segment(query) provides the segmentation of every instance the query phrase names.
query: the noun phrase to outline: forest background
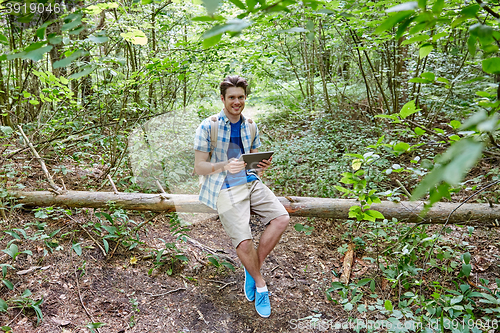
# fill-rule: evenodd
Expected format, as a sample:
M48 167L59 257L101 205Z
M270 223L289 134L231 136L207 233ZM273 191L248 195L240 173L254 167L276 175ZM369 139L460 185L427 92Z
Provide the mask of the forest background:
M46 190L46 179L34 177L38 163L27 147L29 140L45 161L53 178L63 179L72 190L101 190L111 176L120 192L158 192L157 179L169 193L197 193L197 180L192 175L192 131L201 120L221 109L218 84L227 75L240 74L251 83L246 107L257 117L265 150L274 150L273 166L264 178L279 195L336 198L342 196L358 199L361 205L352 207L337 251L342 254L354 243L359 257L376 264L373 272L348 285L334 281L324 293L349 314L377 312L394 321L410 320L426 324L439 317L441 328L446 328L446 320L460 320L455 332L486 331L492 327L476 327L478 318L492 324L500 312L498 256L491 256L493 271L471 284L471 249L464 239L478 232L473 226L439 227L389 220L369 206L382 200L426 199L431 204L442 200L499 203L500 155L498 110L500 105L499 10L497 1L352 1L280 1L250 0L156 1L152 0L107 2L38 0L1 2L0 55L0 207L3 251L9 260L1 263L3 282L0 310L11 323L13 309L32 310L39 320L43 319L42 300L14 287L16 257L34 255L27 247L39 242L48 256L66 241L79 257L83 247L68 234L61 235L45 221L63 216L78 216L82 211L49 207L29 212L35 221L25 227L16 217L24 213L7 190ZM114 207L95 213L97 223L87 225L106 255L115 250L134 251L144 244L137 227L123 209ZM153 269L186 261L176 242L166 243L164 248L155 252ZM176 214L168 216L171 233L181 242L186 233ZM310 237L319 221L312 219L294 225L295 230ZM208 262L219 269L234 266L213 255ZM452 245L442 241L451 232L459 232L462 241ZM384 299L379 298L382 284L391 286ZM484 230L486 238L497 239L496 230ZM144 221L151 222L153 214L141 214ZM98 322L89 324L89 330L98 329Z

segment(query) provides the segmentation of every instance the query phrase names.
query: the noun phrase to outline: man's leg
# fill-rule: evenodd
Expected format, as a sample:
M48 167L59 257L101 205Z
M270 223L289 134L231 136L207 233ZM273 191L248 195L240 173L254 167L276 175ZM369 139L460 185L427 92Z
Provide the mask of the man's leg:
M254 279L257 287L265 287L265 282L260 271L261 264L253 243L252 239L248 239L243 241L237 246L236 250L237 254L245 268L248 272Z
M257 287L265 287L265 282L261 274L260 270L265 259L274 248L280 239L282 234L287 228L289 221L289 215L282 215L272 220L260 238L258 249L256 251L252 240L248 239L241 242L236 249L237 254L243 264L250 275L254 278Z
M272 220L262 235L260 239L259 244L257 251L257 255L259 262L259 269L261 268L263 263L265 259L274 248L279 241L283 233L286 229L288 225L290 220L289 215L282 215Z

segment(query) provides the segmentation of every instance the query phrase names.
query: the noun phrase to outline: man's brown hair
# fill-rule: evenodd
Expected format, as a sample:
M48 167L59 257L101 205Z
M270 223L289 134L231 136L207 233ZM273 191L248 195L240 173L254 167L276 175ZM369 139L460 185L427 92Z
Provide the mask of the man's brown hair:
M247 88L248 84L245 78L235 75L233 76L228 76L221 82L220 87L220 91L221 95L225 98L227 88L232 87L239 87L243 88L246 97L247 93Z

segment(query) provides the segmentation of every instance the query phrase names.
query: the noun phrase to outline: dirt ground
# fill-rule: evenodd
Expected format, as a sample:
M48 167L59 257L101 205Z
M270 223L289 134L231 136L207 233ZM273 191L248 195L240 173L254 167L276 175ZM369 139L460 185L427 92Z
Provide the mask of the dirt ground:
M189 259L187 264L175 268L173 274L169 276L164 269L157 270L149 277L148 272L153 262L140 256L146 252L119 250L108 260L93 241L83 233L78 235L84 251L80 257L72 251L70 242L61 243L62 249L43 257L43 244L28 241L18 242L20 250L31 249L33 256L19 255L14 264L17 272L38 266L42 267L24 275L11 274L7 276L15 286L13 292L4 287L0 291L0 299L12 298L26 289L31 289L34 300L43 297L42 310L44 321L37 327L34 311L23 312L15 308L0 316L0 323L7 324L16 332L89 332L85 326L92 321L106 323L98 331L104 332L288 332L294 327L293 320L321 313L326 318L337 318L339 308L327 301L325 292L334 276L330 269L340 258L332 239L335 228L331 220L316 220L316 231L310 236L299 233L293 228L293 224L304 221L298 218L293 218L280 243L262 268L271 293L272 316L264 320L256 314L253 303L247 301L242 292L244 278L236 254L216 217L198 216L184 214L184 218L193 221L205 219L192 225L188 234L190 238L234 260L237 264L234 272L224 267L216 268L207 261L207 252L190 243L178 242L178 246ZM148 246L154 248L163 244L149 244L147 239L157 241L158 237L171 241L165 218L158 218L153 226L144 231L143 236ZM60 234L77 228L75 220L83 223L84 215L74 217L75 221L61 219L50 223L50 229L63 228ZM257 217L252 219L252 227L257 239L264 229ZM33 218L30 213L19 215L19 221L9 226L16 227ZM12 237L6 236L0 243L3 249ZM136 264L131 264L130 259L135 256L138 260ZM3 262L10 262L10 258L3 255ZM81 305L79 293L86 309ZM84 266L85 273L80 269Z
M189 260L185 265L175 265L171 276L162 268L154 270L152 276L148 275L148 270L153 267L147 251L129 250L119 247L111 258L106 258L94 241L83 232L77 232L73 241L81 243L83 251L80 257L71 249L71 240L61 241L61 248L43 257L43 242L24 240L16 242L21 250L31 250L33 255L20 254L13 265L17 272L9 271L7 277L16 286L12 292L4 286L0 290L0 299L12 299L28 288L33 293L32 300L43 298L41 306L44 319L37 327L35 313L31 310L12 309L0 315L0 323L11 327L15 333L28 332L90 332L86 325L93 321L105 323L98 332L320 332L316 329L306 329L315 315L322 319L341 322L360 314L345 312L340 305L327 300L325 292L336 277L332 271L340 272L343 257L336 249L345 242L340 238L344 230L341 221L323 219L307 220L303 218L293 218L281 241L264 264L263 272L271 294L272 315L268 319L261 318L256 314L253 303L247 301L242 291L244 276L235 252L217 217L204 214L182 214L180 218L192 224L187 235L196 242L176 243ZM482 230L474 240L473 258L481 258L490 264L475 267L472 275L487 274L491 277L500 277L498 266L499 236L497 230ZM176 241L170 234L166 217L160 216L153 224L142 230L141 238L145 243L143 247L160 248L164 245L158 238L168 241ZM47 230L62 229L59 235L77 229L89 216L81 214L69 219L47 220ZM216 267L207 260L207 249L215 250L221 256L227 256L237 264L234 272L224 267ZM23 212L16 215L3 229L20 227L36 220L31 212ZM372 276L376 270L361 260L354 265L353 279ZM313 224L315 228L311 236L298 232L292 226L297 223ZM257 240L264 229L258 218L253 217L250 224ZM0 248L5 248L12 236L4 235L0 242ZM461 231L449 234L449 241L463 237ZM10 263L10 257L0 255L0 262ZM353 330L336 330L331 327L328 331L349 332ZM24 274L18 274L33 267L40 267ZM381 318L380 314L368 313L370 317Z

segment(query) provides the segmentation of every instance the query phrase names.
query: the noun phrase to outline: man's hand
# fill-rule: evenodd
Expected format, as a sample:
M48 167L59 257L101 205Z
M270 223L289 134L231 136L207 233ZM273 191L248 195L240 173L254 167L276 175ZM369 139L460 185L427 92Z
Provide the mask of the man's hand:
M261 174L271 165L272 157L272 156L268 159L270 160L263 160L260 162L259 162L257 171L259 175L263 175Z
M230 159L228 164L223 168L229 172L229 173L234 174L239 172L245 168L246 164L244 161L238 161L237 159L233 158L231 159Z

